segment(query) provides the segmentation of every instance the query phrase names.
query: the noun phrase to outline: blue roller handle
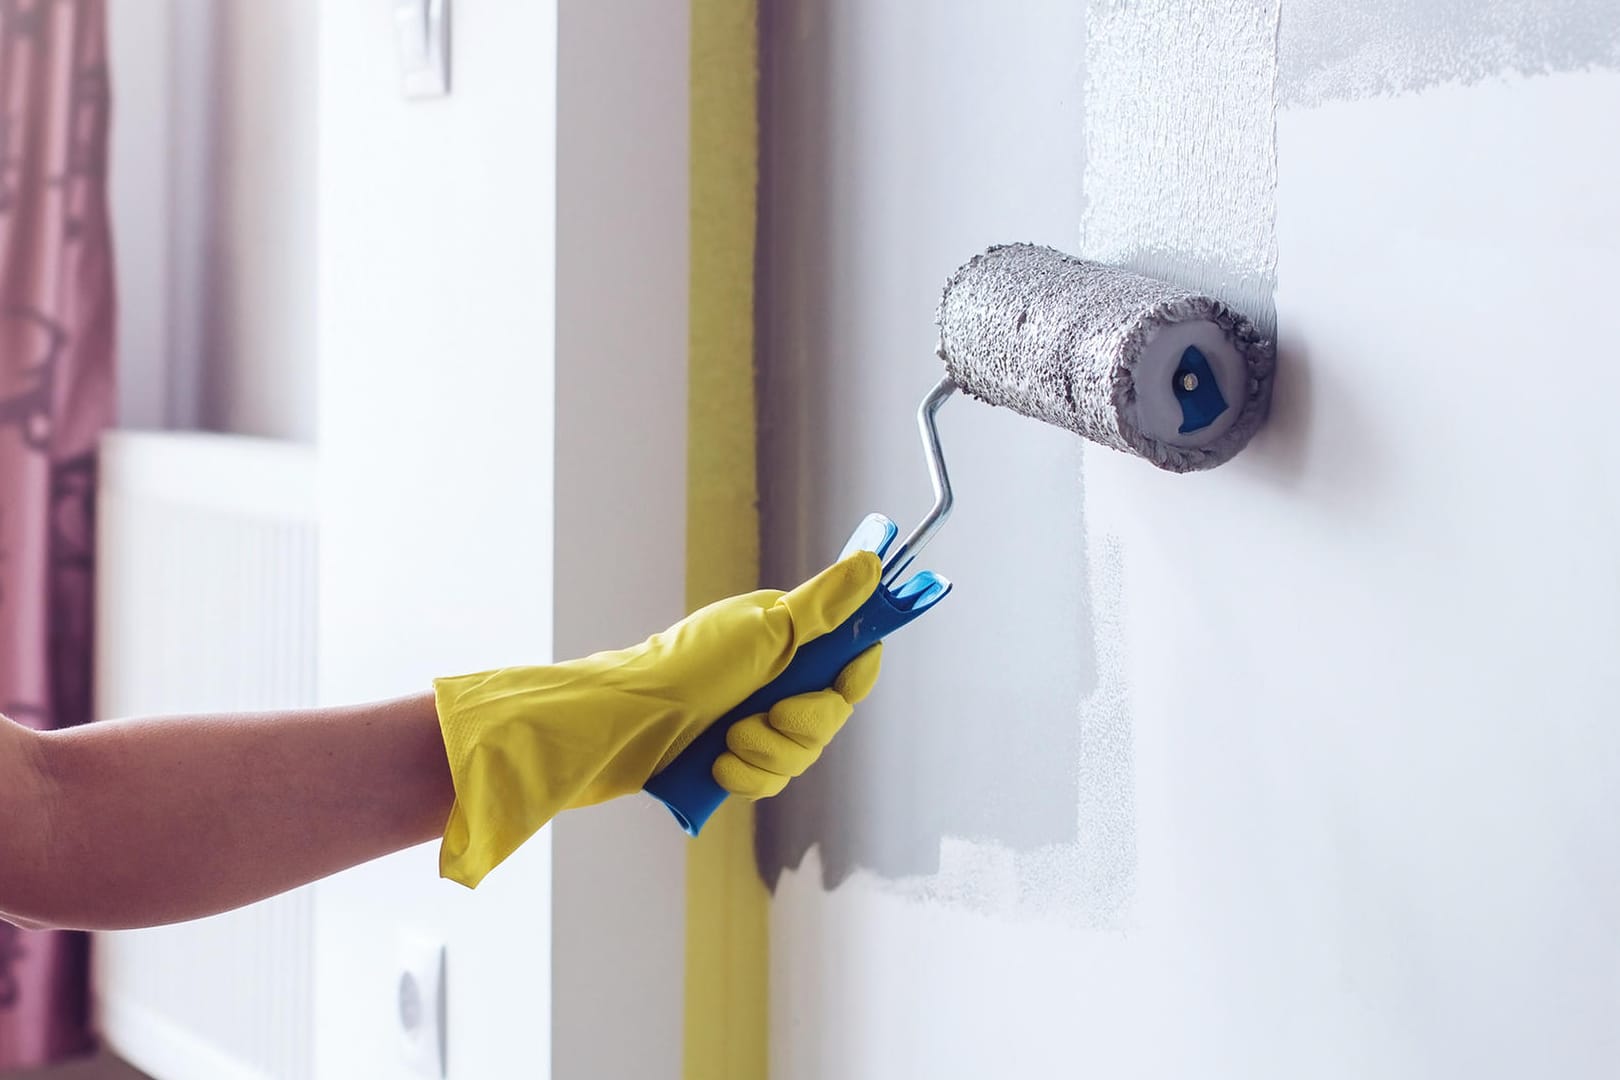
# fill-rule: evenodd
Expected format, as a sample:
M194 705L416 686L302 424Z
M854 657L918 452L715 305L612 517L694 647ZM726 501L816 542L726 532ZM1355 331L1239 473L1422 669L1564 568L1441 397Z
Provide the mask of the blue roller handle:
M881 586L852 616L834 630L800 647L786 670L709 727L669 765L645 784L646 791L665 803L687 834L695 836L728 795L712 777L712 764L726 749L726 733L734 722L766 711L785 698L829 688L847 664L892 632L921 616L949 590L949 583L926 570L897 592Z

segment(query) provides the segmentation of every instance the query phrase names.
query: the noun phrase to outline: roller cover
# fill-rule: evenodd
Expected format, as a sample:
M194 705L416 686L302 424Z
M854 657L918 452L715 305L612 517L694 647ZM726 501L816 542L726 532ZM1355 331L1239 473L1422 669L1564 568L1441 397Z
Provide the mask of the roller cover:
M1245 446L1266 417L1275 360L1274 348L1247 319L1215 299L1163 282L1036 245L995 246L959 269L946 285L938 310L939 353L952 379L969 395L1073 431L1099 444L1143 457L1160 468L1179 473L1211 468L1228 460ZM1199 371L1216 379L1226 408L1214 419L1191 431L1176 398L1178 385L1197 385L1186 377L1189 346L1208 364Z

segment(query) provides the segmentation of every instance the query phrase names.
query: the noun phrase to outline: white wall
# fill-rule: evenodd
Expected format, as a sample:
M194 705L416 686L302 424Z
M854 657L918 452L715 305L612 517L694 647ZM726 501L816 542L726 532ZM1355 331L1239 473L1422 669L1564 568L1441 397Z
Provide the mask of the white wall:
M204 341L202 425L212 429L309 441L315 433L315 321L317 0L270 3L230 0L218 9L216 79L209 90L215 101L214 174L216 247L211 263L209 332Z
M114 104L110 178L119 297L120 423L123 427L197 428L311 442L315 432L315 202L316 0L115 0L109 6L110 62Z
M452 5L452 95L414 103L399 96L390 5L225 0L118 0L112 5L115 93L114 200L122 295L123 425L211 428L319 442L321 464L320 673L324 701L350 701L421 690L436 675L622 646L680 617L684 592L688 145L687 6L658 0L571 6L460 0ZM319 885L316 1068L330 1077L396 1076L395 949L407 933L444 941L449 951L451 1076L563 1075L676 1076L681 1068L685 839L652 800L632 800L565 818L472 894L438 881L431 845Z
M1269 126L1232 82L1139 107L1075 96L1174 86L1161 62L1220 81L1257 54L1223 43L1276 40L1271 4L1204 5L1200 18L1233 20L1172 50L1073 7L939 5L925 18L884 5L802 3L781 9L766 50L774 116L799 120L794 136L771 128L773 218L767 361L782 385L818 388L777 484L797 494L775 543L819 549L868 507L909 516L924 502L905 400L927 386L931 289L987 239L1034 239L1152 259L1161 274L1259 293L1274 272L1281 355L1272 424L1240 459L1208 476L1168 477L1138 461L1088 447L1075 466L1026 421L956 402L943 415L945 448L962 473L956 516L928 558L960 591L888 650L884 688L765 841L766 868L785 864L772 912L772 1076L1612 1076L1620 1064L1613 1019L1620 954L1620 866L1609 825L1620 816L1620 733L1614 725L1620 453L1606 433L1606 353L1589 330L1620 247L1620 156L1605 126L1620 106L1620 58L1566 48L1557 19L1534 35L1503 6L1469 30L1497 38L1404 62L1405 34L1379 39L1380 20L1286 28L1282 70L1315 33L1335 75L1275 104L1275 189L1222 174L1265 175ZM1133 182L1165 192L1164 212L1098 224L1074 199ZM1056 786L1072 801L1066 837L1028 786L1049 786L1051 757L1068 763ZM1149 139L1142 153L1080 157L1080 146L1120 146L1129 132L1096 129L1131 116ZM1067 663L1032 672L1027 661L1079 627L1086 634ZM1186 30L1179 4L1134 9ZM1275 225L1275 268L1252 262ZM1250 200L1226 215L1210 191Z
M416 103L400 96L390 8L382 3L322 4L319 13L319 445L322 458L320 640L321 697L332 703L422 691L438 675L551 658L554 629L552 543L555 245L555 7L466 0L455 7L453 95ZM449 1065L451 1077L545 1076L550 1052L550 844L545 837L529 845L475 893L437 879L437 847L429 844L322 882L317 892L317 1076L335 1078L399 1076L395 968L400 936L419 933L447 947Z
M168 5L162 0L118 0L108 5L108 44L112 103L109 155L109 199L114 248L117 300L118 421L123 427L158 428L168 426L170 387L170 189L175 139L170 103L171 51Z
M575 6L460 0L454 5L450 96L416 103L400 98L387 4L324 4L320 30L320 449L322 457L322 696L331 702L418 691L434 676L510 663L534 663L630 643L681 615L684 575L687 204L685 7L656 0ZM393 948L402 931L420 932L448 944L451 1077L678 1076L681 1065L685 837L648 798L566 815L472 892L438 881L433 844L322 883L318 896L317 1060L322 1077L394 1076Z

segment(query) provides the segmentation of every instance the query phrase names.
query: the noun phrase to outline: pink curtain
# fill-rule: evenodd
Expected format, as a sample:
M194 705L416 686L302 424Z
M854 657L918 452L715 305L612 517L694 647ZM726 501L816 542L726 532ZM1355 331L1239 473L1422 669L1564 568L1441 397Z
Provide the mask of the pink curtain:
M113 416L113 279L105 193L108 105L104 0L0 0L0 712L38 729L83 724L90 716L94 456L98 435ZM41 1064L84 1051L90 1044L87 1015L87 940L80 934L24 932L0 922L0 1069Z

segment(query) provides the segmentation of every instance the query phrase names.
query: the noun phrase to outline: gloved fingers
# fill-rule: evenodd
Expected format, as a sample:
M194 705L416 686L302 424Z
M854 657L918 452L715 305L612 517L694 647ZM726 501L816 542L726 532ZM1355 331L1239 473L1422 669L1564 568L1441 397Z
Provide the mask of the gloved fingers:
M753 800L775 796L783 790L791 777L757 768L744 762L735 754L728 751L716 759L711 771L715 781L731 795Z
M791 615L797 646L835 629L857 610L876 591L881 574L881 564L874 552L857 552L826 569L784 596L782 600Z
M800 746L814 751L815 756L831 741L852 713L853 706L836 690L825 690L787 698L773 706L765 720L771 729Z
M734 723L727 731L728 752L716 760L711 772L718 783L730 793L753 799L769 797L781 792L789 780L801 774L820 757L822 750L852 714L853 706L836 690L825 690L784 699L764 715L755 715Z
M809 741L801 742L772 726L766 715L756 715L734 723L727 732L726 743L728 749L746 764L765 771L791 777L802 774L818 757L824 743Z
M851 705L857 704L869 695L876 683L881 665L882 653L882 643L874 645L848 664L834 681L833 688Z

